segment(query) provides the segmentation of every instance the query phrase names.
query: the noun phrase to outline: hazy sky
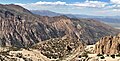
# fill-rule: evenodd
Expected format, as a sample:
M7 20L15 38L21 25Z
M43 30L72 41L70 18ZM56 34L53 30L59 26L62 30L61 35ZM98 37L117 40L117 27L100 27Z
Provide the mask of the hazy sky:
M107 16L120 16L120 0L0 0L0 3L3 4L15 4L20 5L30 10L48 10L60 13L71 14L79 14L92 15Z

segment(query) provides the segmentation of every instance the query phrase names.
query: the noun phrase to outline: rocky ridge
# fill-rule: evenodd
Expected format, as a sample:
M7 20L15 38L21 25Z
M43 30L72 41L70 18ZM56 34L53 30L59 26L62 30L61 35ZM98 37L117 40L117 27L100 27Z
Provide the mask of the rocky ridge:
M119 34L115 36L107 36L100 39L100 41L98 41L95 45L95 53L100 54L116 54L120 53L120 34Z

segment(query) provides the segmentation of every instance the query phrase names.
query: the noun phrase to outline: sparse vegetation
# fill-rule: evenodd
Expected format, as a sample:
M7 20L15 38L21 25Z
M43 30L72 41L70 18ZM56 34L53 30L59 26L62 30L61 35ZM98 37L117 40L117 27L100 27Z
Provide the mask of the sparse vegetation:
M116 55L116 57L120 57L120 53Z
M87 58L88 57L88 53L84 52L85 53L82 53L81 57L86 57Z
M109 56L109 54L106 55Z
M22 58L26 61L34 61L30 58Z
M99 54L96 56L100 56L98 57L103 56L103 54Z
M8 52L6 51L2 52L0 52L0 55L8 55Z
M22 58L23 57L22 53L18 53L17 52L16 57Z
M105 59L105 57L103 56L99 57L102 59Z
M81 55L79 55L79 58L81 58Z
M17 51L21 49L22 48L16 47L9 47L9 50L12 51Z
M50 39L49 41L45 42L42 44L36 45L32 47L32 48L41 50L42 52L41 53L49 58L55 58L53 59L59 58L60 59L66 57L66 56L71 54L75 48L76 49L79 45L79 42L68 40L70 39L65 39L63 40L59 38L55 38L57 39Z

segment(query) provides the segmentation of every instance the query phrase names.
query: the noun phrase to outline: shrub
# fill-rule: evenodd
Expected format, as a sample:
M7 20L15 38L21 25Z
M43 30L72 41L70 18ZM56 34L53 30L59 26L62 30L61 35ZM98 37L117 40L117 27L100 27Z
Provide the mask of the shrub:
M98 54L97 56L104 56L102 54Z
M16 47L9 47L9 50L12 51L16 51L20 50L20 48Z
M78 57L81 58L81 55Z
M17 52L16 57L22 58L23 57L22 53L18 53Z
M27 61L34 61L30 58L27 58L23 57L24 60Z
M109 56L108 53L107 56Z
M99 58L104 59L106 58L103 56Z
M120 57L120 53L115 56Z
M0 52L0 55L9 55L8 52L4 51L5 52Z
M88 57L87 53L84 53L80 56L85 57L87 58Z
M114 53L113 55L111 55L112 58L116 58L115 57Z

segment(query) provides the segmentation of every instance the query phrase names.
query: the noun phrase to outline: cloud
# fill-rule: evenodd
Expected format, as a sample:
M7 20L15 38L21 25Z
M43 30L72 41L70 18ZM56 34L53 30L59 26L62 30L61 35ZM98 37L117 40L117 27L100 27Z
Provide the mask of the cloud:
M34 4L47 5L66 5L66 2L57 1L55 2L50 2L40 1L38 2L32 4Z
M114 12L120 12L120 9L113 9Z
M53 2L40 1L35 3L31 3L25 4L17 3L15 4L23 6L30 5L36 6L37 4L37 6L42 5L62 5L71 6L84 7L99 7L97 8L101 7L105 7L108 3L99 1L90 1L86 0L85 2L80 2L82 3L77 2L73 3L68 3L59 1Z
M107 6L106 5L105 9L120 9L120 4L112 4Z
M53 2L40 1L35 3L30 3L24 4L20 3L16 3L14 4L20 5L26 8L27 6L27 8L31 7L35 7L48 6L56 6L54 5L61 6L68 6L81 7L79 8L83 7L94 8L99 8L112 9L113 8L120 9L120 4L117 3L120 3L120 0L111 0L111 3L98 1L92 1L86 0L85 2L81 2L69 3L59 1ZM118 4L115 4L116 3Z
M60 13L65 13L70 14L68 13L72 13L76 14L74 13L79 14L88 14L91 15L89 14L97 15L95 14L100 15L104 15L102 14L106 15L110 15L108 14L113 15L111 14L115 15L119 13L116 12L120 12L120 7L119 0L112 0L109 2L94 1L92 0L93 1L87 0L84 2L80 2L68 3L60 1L52 2L41 1L33 3L29 3L25 4L17 3L16 4L24 7L25 8L29 9L30 10L48 10Z
M80 3L79 2L72 4L68 4L71 5L81 7L95 7L93 8L97 7L98 8L104 7L109 3L98 1L87 1Z
M23 6L27 4L18 3L14 3L17 5Z
M120 0L110 0L111 2L116 4L120 4Z
M46 1L39 1L39 2L35 2L35 3L26 3L26 4L22 4L22 3L15 3L16 5L19 5L23 7L32 10L32 9L39 10L39 9L43 9L44 10L44 9L50 9L50 8L53 9L53 6L56 6L56 9L58 6L64 6L68 4L66 2L56 1L56 2L46 2ZM55 7L54 8L55 8ZM60 7L59 7L60 8Z

